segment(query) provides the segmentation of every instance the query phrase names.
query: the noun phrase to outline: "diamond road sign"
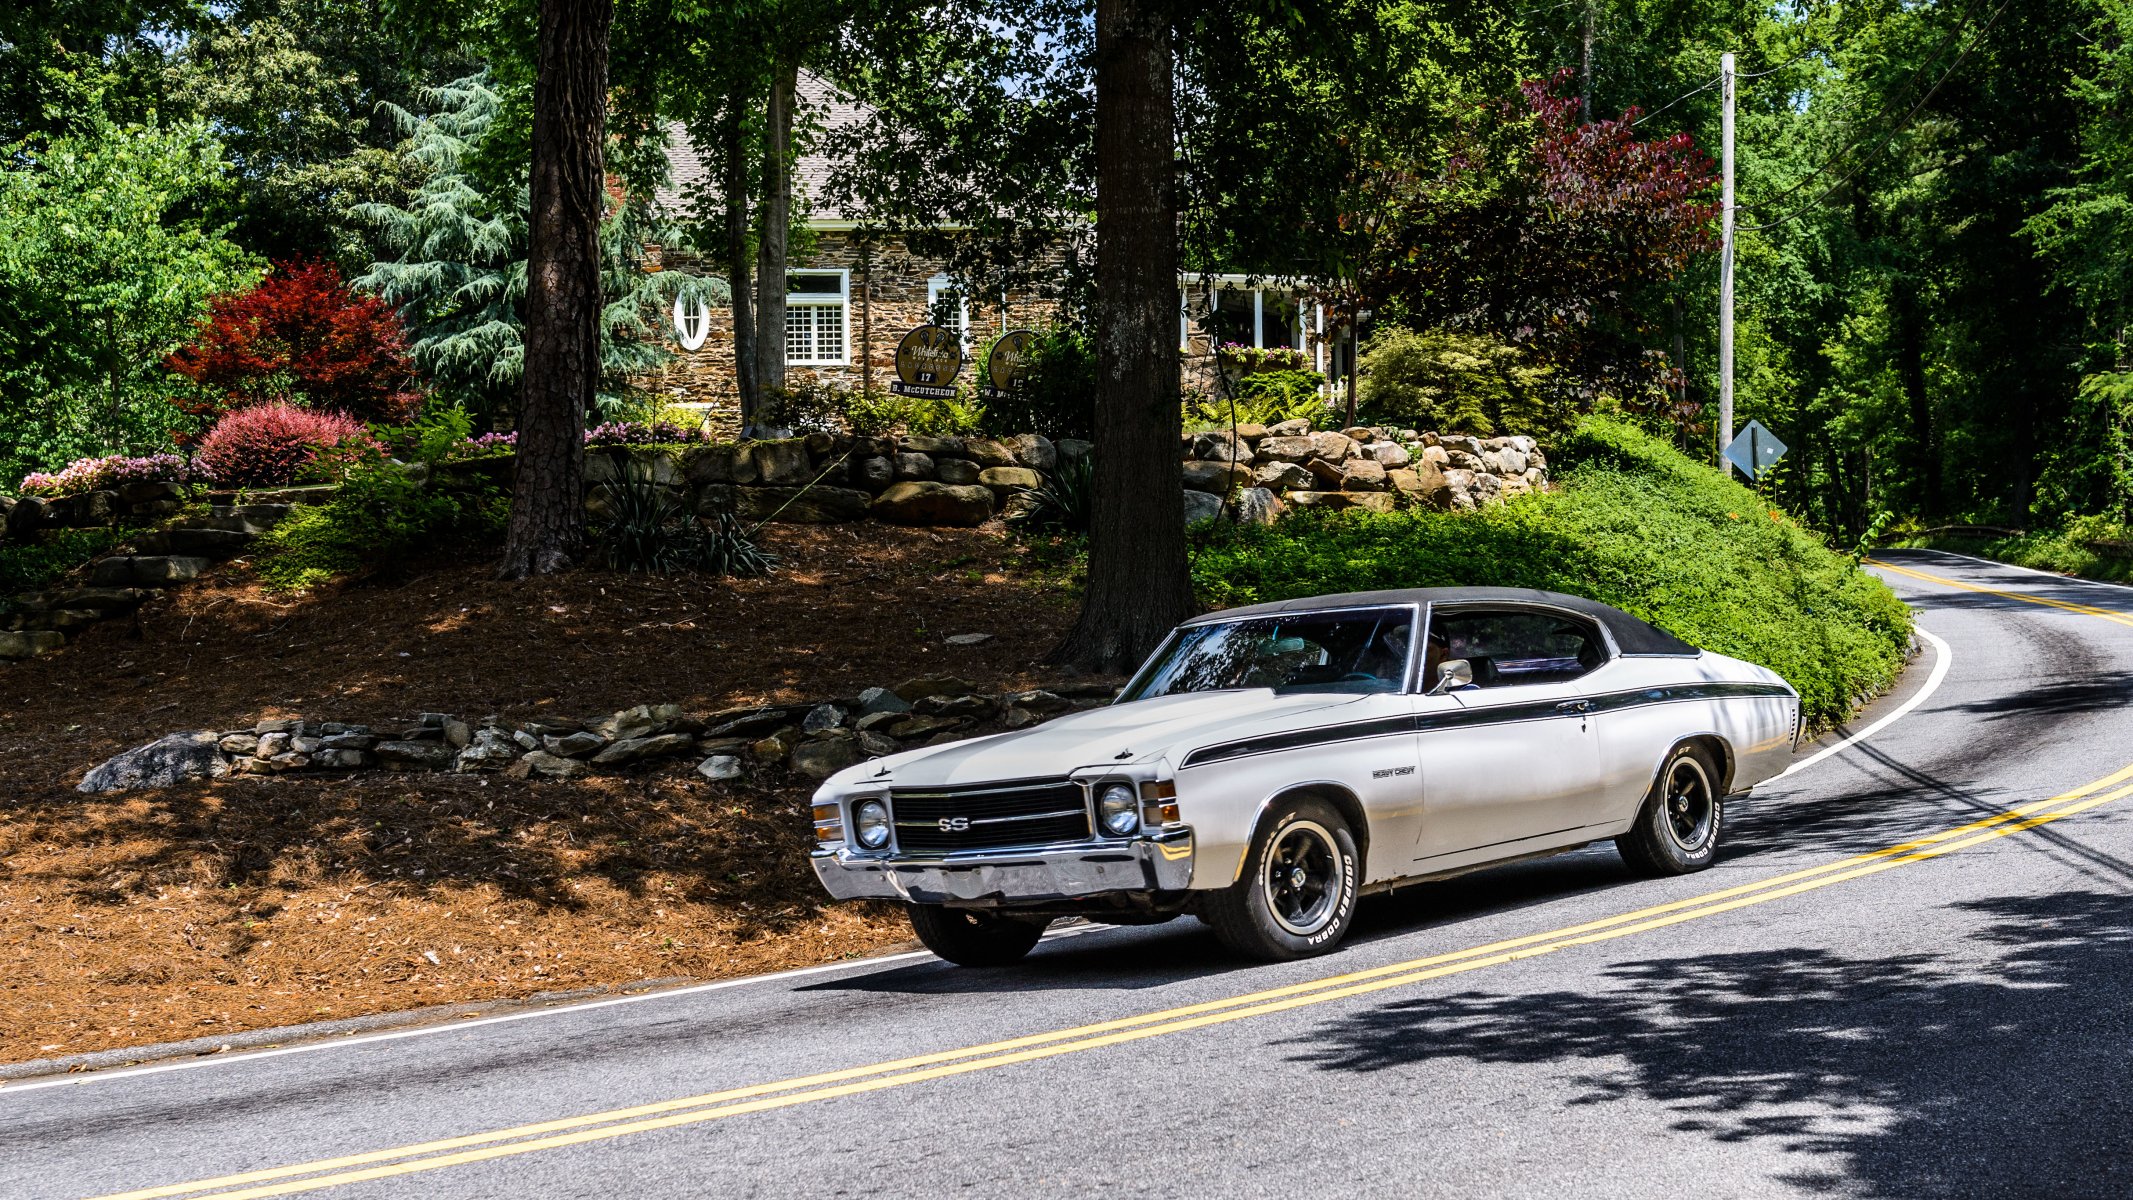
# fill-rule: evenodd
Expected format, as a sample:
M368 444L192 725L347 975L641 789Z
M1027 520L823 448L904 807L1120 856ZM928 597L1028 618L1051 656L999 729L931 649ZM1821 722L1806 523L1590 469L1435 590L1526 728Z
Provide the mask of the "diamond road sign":
M1788 447L1758 421L1751 420L1722 451L1725 459L1752 478L1757 478L1784 457Z

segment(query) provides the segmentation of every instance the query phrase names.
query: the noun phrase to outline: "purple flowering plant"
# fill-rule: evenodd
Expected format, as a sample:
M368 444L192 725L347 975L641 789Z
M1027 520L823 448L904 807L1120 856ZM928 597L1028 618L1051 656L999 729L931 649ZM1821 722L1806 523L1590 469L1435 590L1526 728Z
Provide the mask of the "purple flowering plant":
M56 473L36 472L24 477L20 485L20 494L57 498L92 491L110 489L134 482L206 482L212 478L203 466L192 464L175 454L160 453L146 456L112 456L78 459Z

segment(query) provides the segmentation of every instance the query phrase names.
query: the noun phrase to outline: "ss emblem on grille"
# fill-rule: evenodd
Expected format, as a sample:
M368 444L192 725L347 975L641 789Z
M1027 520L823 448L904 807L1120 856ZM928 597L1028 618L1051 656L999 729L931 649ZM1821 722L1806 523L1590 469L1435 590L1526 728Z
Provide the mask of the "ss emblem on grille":
M960 817L946 817L938 819L938 828L945 832L963 832L969 830L970 822L968 818Z

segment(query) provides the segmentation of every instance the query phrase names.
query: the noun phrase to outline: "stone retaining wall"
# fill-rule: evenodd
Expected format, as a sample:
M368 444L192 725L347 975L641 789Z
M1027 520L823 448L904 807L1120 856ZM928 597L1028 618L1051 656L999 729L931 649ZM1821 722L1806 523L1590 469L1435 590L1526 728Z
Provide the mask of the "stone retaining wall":
M852 697L778 705L747 706L694 715L673 704L641 705L594 719L509 721L493 716L470 720L443 713L425 713L408 723L390 726L293 719L265 720L241 729L181 731L117 755L86 773L77 790L90 794L159 787L245 775L344 774L362 771L500 773L515 778L572 779L680 758L699 758L695 771L712 782L736 779L763 768L789 770L817 780L859 762L918 746L940 744L995 730L1025 728L1057 713L1109 703L1115 688L1095 681L1063 682L1052 688L990 695L955 677L927 677L865 690Z

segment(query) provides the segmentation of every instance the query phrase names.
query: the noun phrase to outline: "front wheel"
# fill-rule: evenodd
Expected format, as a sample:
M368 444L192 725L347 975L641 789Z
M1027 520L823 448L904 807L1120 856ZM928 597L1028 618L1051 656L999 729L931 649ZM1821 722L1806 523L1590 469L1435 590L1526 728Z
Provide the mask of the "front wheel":
M981 911L915 903L907 908L910 923L922 943L940 958L963 967L991 967L1011 965L1023 959L1038 942L1050 922L1042 919L1024 920Z
M1285 961L1326 953L1338 945L1352 925L1359 883L1359 857L1352 832L1344 818L1329 805L1315 799L1288 803L1271 813L1251 846L1241 878L1229 888L1209 895L1201 912L1218 937L1234 951L1267 961Z
M1713 863L1723 826L1724 807L1716 767L1707 752L1698 747L1684 744L1670 753L1632 828L1614 841L1625 862L1640 874L1657 877L1681 875L1701 870Z

